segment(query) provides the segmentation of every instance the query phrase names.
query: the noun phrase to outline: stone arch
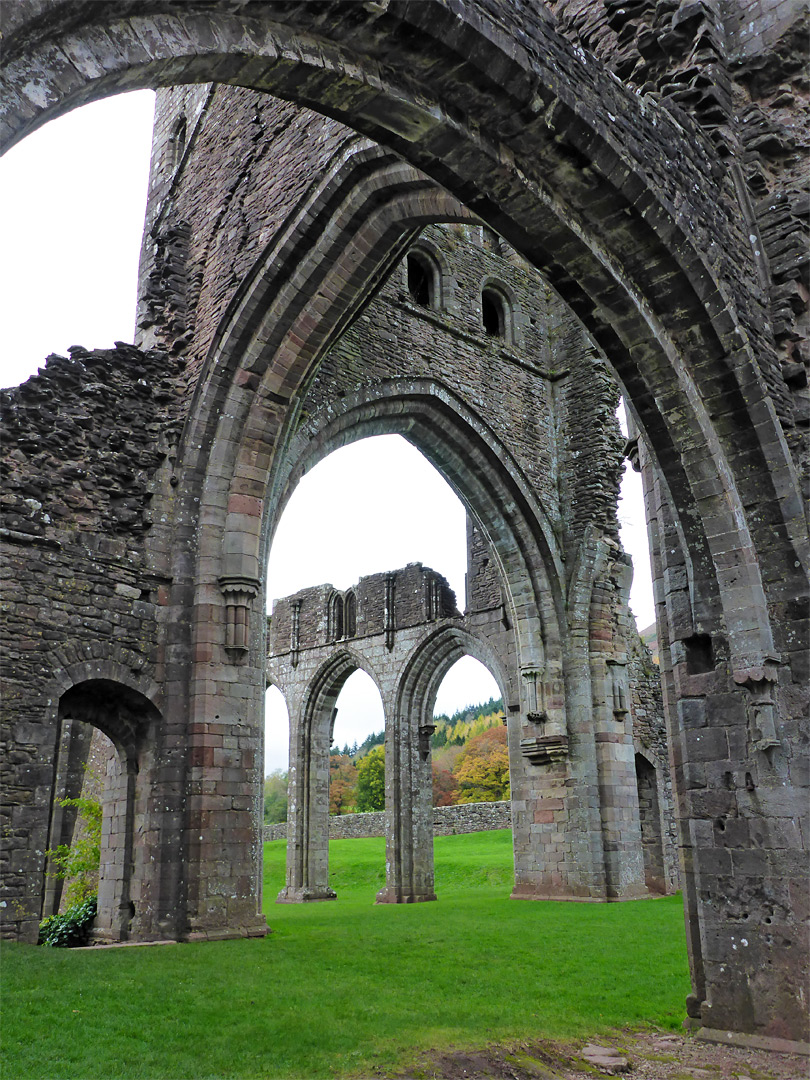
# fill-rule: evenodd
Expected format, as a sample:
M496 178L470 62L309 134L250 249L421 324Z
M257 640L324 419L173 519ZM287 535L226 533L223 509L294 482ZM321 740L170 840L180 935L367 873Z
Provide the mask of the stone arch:
M556 99L544 119L557 136L556 146L537 153L547 161L565 146L552 180L561 184L560 198L546 198L547 183L529 192L513 189L494 207L491 193L470 201L478 213L542 270L591 333L619 375L633 412L656 457L692 557L691 632L719 634L726 642L732 685L755 686L777 680L768 658L776 652L760 567L768 565L792 580L797 594L804 588L805 528L791 501L798 485L777 415L781 405L764 337L745 337L746 311L734 303L733 272L725 280L719 262L708 268L699 247L718 249L708 205L673 208L673 177L634 173L604 131L584 127L573 103ZM265 492L256 475L256 463L270 460L287 399L271 383L259 392L252 417L241 429L267 433L262 440L246 440L227 500L231 516L223 530L227 538L224 560L245 567L245 575L259 583L260 565L256 554ZM599 158L598 200L586 170L570 169L571 147L582 162ZM459 177L435 169L432 162L419 157L419 163L454 188ZM689 696L688 672L676 672L677 694ZM528 203L539 213L531 221L509 212ZM768 516L780 522L780 547L765 522ZM729 235L729 250L745 251L743 238ZM621 221L621 236L603 228L605 222ZM413 144L392 142L413 161ZM659 133L672 120L663 113L656 117ZM754 339L763 347L756 358L748 343ZM684 136L676 123L669 132L676 140ZM242 387L250 386L254 376L245 370ZM745 708L745 695L738 693L738 713ZM592 189L583 190L579 182L584 175ZM744 508L760 503L756 515ZM207 445L192 438L187 446ZM675 741L685 737L676 726ZM696 898L689 908L698 914ZM227 547L238 536L236 549Z
M686 130L663 109L648 117L649 107L586 61L539 15L516 42L517 24L484 22L463 7L452 12L433 2L418 8L366 12L349 27L338 13L306 13L265 6L263 20L216 10L184 22L169 5L145 42L124 13L76 14L70 4L60 4L47 24L28 21L25 8L11 24L7 44L8 107L3 134L11 141L52 115L121 86L217 80L255 86L254 57L261 57L262 89L323 109L385 142L462 196L492 225L548 275L614 364L681 509L694 506L703 520L695 535L710 579L720 548L710 521L721 515L724 534L738 535L747 588L762 597L757 561L744 555L751 545L742 500L730 476L758 472L759 490L780 505L788 530L796 537L796 519L780 493L797 485L783 442L768 435L772 417L753 424L757 446L735 447L735 409L718 419L702 408L690 356L702 357L700 386L707 387L709 357L725 397L742 392L774 371L774 361L760 335L760 363L753 358L734 310L749 324L761 302L750 255L733 218L714 221L723 171L695 130ZM742 677L773 650L769 628L734 606L721 574L720 596L730 633L734 666ZM740 270L705 258L718 227L725 250L738 252L748 264L752 310L733 302L730 285ZM708 441L723 461L720 497L694 494L694 451ZM651 132L651 124L677 148L665 168L640 160L641 147L624 132ZM381 41L404 28L388 81L366 81ZM688 418L685 433L656 402L666 387ZM479 182L483 163L504 179L499 191ZM595 94L602 107L586 120L576 101ZM86 40L91 26L112 30L101 46ZM422 97L410 93L398 71L415 75ZM475 122L466 128L448 121L453 107ZM504 171L502 145L515 155L515 169ZM53 49L56 40L72 65L56 64ZM673 209L686 190L693 201L686 212ZM475 129L476 153L458 153ZM486 71L486 92L470 94ZM323 44L319 49L303 46L310 34ZM695 170L709 191L688 181ZM603 226L623 213L621 229ZM455 71L452 88L438 73ZM749 469L756 452L762 455L759 470ZM427 68L420 60L430 50L435 54ZM441 160L431 147L442 143Z
M288 798L290 828L288 836L286 882L277 899L281 904L334 899L336 895L329 885L328 854L329 826L329 754L336 712L336 701L349 676L358 669L369 675L380 693L385 709L385 700L380 679L368 659L354 650L342 645L308 678L298 701L290 711L290 760Z
M398 679L395 699L386 733L386 885L378 894L377 902L396 903L424 902L436 899L434 883L432 776L430 738L434 730L432 711L440 683L454 663L464 655L470 655L481 661L495 676L505 700L510 684L500 659L489 645L461 626L445 625L423 639L405 661Z
M564 571L554 529L519 468L494 432L445 386L433 380L387 380L331 405L327 414L310 417L306 425L288 433L284 441L284 453L277 456L269 486L277 500L268 514L264 543L267 551L283 507L302 475L338 447L371 435L399 433L412 442L451 484L494 548L509 597L509 617L513 626L521 619L525 631L520 644L525 663L546 662L537 649L548 650L548 663L561 671L561 625L564 619ZM526 593L525 582L532 582L531 596Z
M502 8L492 15L475 5L437 3L368 5L342 21L338 5L262 5L261 13L196 9L188 19L188 5L162 4L158 21L147 4L135 14L114 6L55 3L44 18L42 5L15 4L6 39L6 130L13 139L59 111L124 86L220 79L275 92L328 111L387 143L455 192L546 274L612 361L664 476L694 563L693 633L727 636L729 655L713 689L737 722L747 708L772 716L774 705L761 691L780 681L777 721L793 717L792 689L772 661L803 654L803 617L776 618L786 598L806 595L806 528L798 509L798 484L779 419L788 414L741 215L724 183L725 169L697 130L649 98L628 92L593 59L567 43L540 10ZM705 689L677 658L672 691L686 703ZM654 136L671 150L666 159L644 154ZM739 958L738 992L748 1004L751 992ZM679 728L678 760L689 761L688 736ZM715 1008L711 1024L724 1028L729 1013ZM778 1006L766 1012L778 1026Z
M152 801L155 765L155 733L162 717L150 700L129 685L104 678L90 678L75 682L61 694L58 707L60 727L69 740L78 736L82 727L96 728L109 739L115 751L108 760L104 786L102 834L96 936L104 940L125 941L131 936L140 937L150 924L150 909L153 903L153 853L148 842L153 811ZM51 825L54 842L60 842L54 834L58 819L55 814Z
M398 687L397 710L418 716L420 726L429 723L440 685L449 671L458 660L467 655L477 660L490 671L498 685L505 705L519 695L516 673L507 671L502 660L486 641L460 626L444 626L421 642L406 662Z

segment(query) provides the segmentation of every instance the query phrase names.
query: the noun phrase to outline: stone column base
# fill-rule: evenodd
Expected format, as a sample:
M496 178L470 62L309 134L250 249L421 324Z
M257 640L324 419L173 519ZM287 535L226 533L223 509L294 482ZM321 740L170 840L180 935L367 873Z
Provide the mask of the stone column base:
M525 883L515 885L510 896L511 899L553 901L604 903L609 899L603 894L599 895L579 895L561 890L556 891L546 885Z
M603 903L611 903L656 898L659 894L652 895L645 887L631 888L622 896L600 895L581 895L560 891L553 891L541 885L522 884L515 886L509 898L516 899L531 900Z
M411 892L407 892L399 888L392 886L387 886L378 892L375 899L375 903L380 904L386 904L391 903L395 904L412 903L434 901L438 899L434 892L418 894Z
M329 887L305 887L301 888L285 887L278 895L275 903L298 903L323 901L337 899L337 893Z
M758 1049L773 1052L798 1055L810 1055L810 1042L797 1041L781 1038L757 1035L712 1028L699 1027L695 1034L696 1039L703 1041L745 1048Z
M266 936L270 932L264 916L256 916L255 920L235 926L192 930L183 935L181 940L188 943L203 941L215 941L245 938L257 938Z
M652 894L645 884L628 885L622 890L621 894L617 894L609 892L606 899L610 902L645 899L650 898Z
M88 936L88 940L93 943L100 945L105 945L121 943L122 939L121 933L111 928L94 926L90 931ZM133 940L137 940L136 936Z

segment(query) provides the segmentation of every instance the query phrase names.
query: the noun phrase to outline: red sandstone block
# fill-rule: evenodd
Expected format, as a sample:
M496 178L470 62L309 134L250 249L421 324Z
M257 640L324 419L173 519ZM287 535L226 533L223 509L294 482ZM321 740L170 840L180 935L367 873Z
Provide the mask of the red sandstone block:
M540 810L534 812L534 822L537 824L553 823L555 818L553 811Z
M228 512L247 515L249 516L260 517L262 512L262 500L251 496L236 494L232 494L228 501Z

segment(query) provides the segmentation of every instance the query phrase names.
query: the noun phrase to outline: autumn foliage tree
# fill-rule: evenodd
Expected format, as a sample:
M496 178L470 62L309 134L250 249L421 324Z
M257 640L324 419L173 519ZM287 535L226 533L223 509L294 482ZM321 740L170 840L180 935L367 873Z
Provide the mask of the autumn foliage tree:
M450 770L433 765L433 806L445 806L454 804L458 790L457 782L453 774Z
M329 796L329 811L331 815L337 815L349 813L356 809L357 769L354 762L348 754L332 754L329 759L330 773Z
M356 768L357 780L356 806L359 812L385 810L385 754L383 746L375 746L370 752L358 760Z
M459 791L457 801L461 803L497 801L510 798L508 749L506 728L501 725L488 729L473 737L467 744L459 757L454 771Z

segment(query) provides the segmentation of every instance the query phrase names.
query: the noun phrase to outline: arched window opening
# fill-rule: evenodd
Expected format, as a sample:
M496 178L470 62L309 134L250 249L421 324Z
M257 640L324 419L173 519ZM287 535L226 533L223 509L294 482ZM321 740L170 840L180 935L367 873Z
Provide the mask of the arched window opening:
M412 300L417 304L424 307L436 307L436 271L426 256L419 252L410 252L406 257L407 279L407 287Z
M645 883L650 891L666 893L666 878L663 853L661 818L658 793L657 772L654 766L641 754L635 754L635 760L645 877Z
M185 150L187 137L187 122L185 116L181 115L176 121L169 139L168 151L169 169L172 174L176 171L180 164Z
M481 301L482 321L485 333L490 336L503 338L507 336L508 324L506 302L499 292L489 288L485 288L482 293Z
M630 594L630 605L643 641L651 649L654 663L659 663L657 642L656 617L653 593L651 559L645 510L641 471L643 458L647 457L634 425L629 418L623 401L616 411L621 430L627 441L625 445L625 458L617 514L622 545L633 561L633 577Z
M356 636L356 627L357 605L355 591L350 591L346 594L344 605L345 637L350 638Z
M378 689L371 677L361 669L356 669L346 680L336 701L332 723L332 744L330 750L329 812L332 817L349 813L379 811L385 809L385 786L384 751L385 721L382 700Z
M479 661L470 656L462 656L449 670L440 684L433 711L434 730L431 737L434 806L450 805L462 803L499 801L510 798L509 768L504 705L499 687L491 672Z
M289 765L289 742L290 728L289 713L284 696L278 687L271 685L267 690L265 696L264 784L263 799L263 825L268 826L277 825L287 821L287 796Z
M329 640L336 641L344 638L344 601L341 594L335 593L330 599L328 619L328 632Z

